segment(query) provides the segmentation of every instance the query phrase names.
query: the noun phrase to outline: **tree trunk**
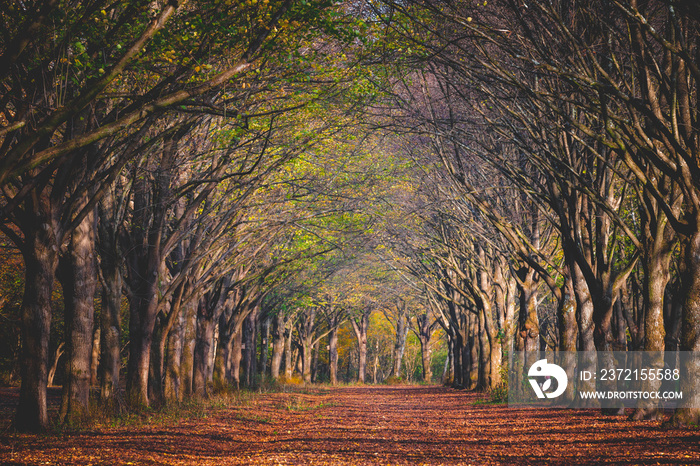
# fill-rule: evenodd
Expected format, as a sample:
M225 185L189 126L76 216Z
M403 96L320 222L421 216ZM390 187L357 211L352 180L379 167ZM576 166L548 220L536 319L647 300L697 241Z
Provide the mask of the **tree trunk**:
M149 406L148 388L151 353L156 322L159 309L159 287L162 277L164 239L167 235L166 230L166 219L173 200L171 186L176 171L173 167L177 151L177 137L171 135L165 139L159 160L149 158L146 169L151 171L152 177L137 174L133 182L133 211L127 258L127 278L130 286L129 305L130 316L129 325L129 359L127 367L127 400L133 406Z
M220 315L218 325L218 343L216 346L216 354L214 359L213 380L214 392L220 392L225 390L230 380L230 370L232 345L234 334L233 326L229 325L233 312L233 308L227 306Z
M482 307L478 310L478 314L474 316L478 319L478 325L479 361L478 375L477 390L486 391L491 385L491 366L490 368L491 350L489 340L485 324L485 315L484 308Z
M569 265L572 272L572 280L576 302L579 343L579 351L590 352L596 352L594 337L593 308L593 301L588 286L578 265L574 263Z
M365 383L366 366L367 360L367 334L369 323L370 310L364 310L359 319L351 319L351 323L353 327L358 343L358 383Z
M151 348L149 375L149 400L151 403L155 402L156 406L162 405L164 398L163 384L164 380L165 346L170 328L165 321L166 317L161 313L156 321L154 328L153 340Z
M320 340L315 342L313 346L313 354L311 366L311 382L316 384L318 377L318 364L320 353L320 345L321 347Z
M54 355L53 362L49 370L48 377L47 386L53 386L55 376L60 358L64 353L65 342L60 342L55 351Z
M575 354L577 347L577 334L578 330L576 316L576 303L574 295L573 282L570 272L564 276L565 283L562 289L561 297L558 304L557 312L559 319L559 350L565 354L564 365L569 380L573 380L575 376ZM568 383L564 396L566 400L573 401L575 396L574 383Z
M211 384L213 381L214 363L217 349L219 345L218 322L216 322L212 331L213 339L211 346L210 344L209 352L207 356L206 369L206 378L207 384Z
M409 324L405 309L401 309L399 312L396 325L396 339L394 348L392 374L395 377L399 378L400 376L402 363L406 345L407 336L409 328Z
M269 315L265 315L265 317L261 321L261 327L260 331L261 337L261 343L260 358L258 368L262 381L266 378L269 354L270 322L271 324Z
M446 356L444 366L443 365L442 382L444 384L450 382L453 377L453 367L454 369L453 361L453 356L451 340L449 337L447 338L448 342L447 354Z
M423 381L428 383L432 381L432 370L431 366L432 360L432 350L430 347L430 343L432 336L432 329L430 323L430 319L428 314L424 314L417 317L417 324L418 330L417 334L421 347L421 355L422 367Z
M185 332L186 313L188 308L179 311L175 321L168 333L165 373L164 392L164 400L168 403L176 402L182 400L182 375L183 347Z
M494 272L494 283L496 304L498 307L498 327L500 328L502 337L501 344L501 355L510 355L514 348L514 337L516 329L515 315L516 301L514 297L517 291L517 284L515 279L510 276L506 277L503 272L503 268L500 263L500 261L496 261Z
M678 351L680 344L680 334L682 322L682 316L683 302L680 290L682 289L681 280L678 276L667 288L665 300L665 318L667 330L666 337L665 353ZM682 266L679 271L679 276L685 276L685 271Z
M375 343L375 354L373 368L373 381L372 383L376 385L377 383L377 375L379 363L379 342L378 339Z
M233 342L231 354L231 374L232 380L238 390L240 388L241 380L241 364L243 356L243 334L242 327L235 330L233 337Z
M59 417L62 423L73 424L87 415L90 395L90 383L92 356L92 345L95 310L94 303L97 272L95 261L95 216L91 211L73 232L67 254L61 260L59 265L60 279L63 286L63 297L65 305L66 341L66 369Z
M453 385L455 376L455 357L454 342L454 338L447 334L447 355L443 372L442 380L444 384L448 384Z
M298 374L303 375L303 355L302 348L300 344L297 344L294 350L293 355L293 360L295 361L294 366L295 367Z
M98 382L98 371L100 350L101 336L101 330L99 325L95 325L93 332L93 338L91 355L90 374L90 386L97 386Z
M197 311L197 300L193 300L187 304L185 313L184 332L184 339L182 349L182 353L180 369L180 377L181 381L178 399L180 401L185 397L190 397L193 393L194 365L194 355L196 343Z
M57 252L58 248L53 233L47 223L45 227L38 227L26 235L23 253L25 265L25 286L21 314L21 337L22 341L21 370L21 384L18 404L13 426L19 431L38 432L48 428L47 395L49 348L49 342L51 318L51 297L58 260Z
M214 392L220 392L225 391L228 384L228 368L231 361L231 357L230 353L232 349L233 335L226 331L226 325L223 321L226 314L222 314L218 327L219 334L218 339L218 343L216 347L216 354L214 359L213 382Z
M208 379L210 354L214 340L214 321L207 311L207 306L201 299L198 306L197 321L197 326L193 365L193 393L195 396L208 397L208 389L207 385Z
M480 364L482 368L480 372L479 382L483 390L493 389L500 384L502 357L502 348L501 343L498 339L498 330L494 322L493 311L493 295L491 283L491 277L487 271L487 265L490 269L490 261L486 256L486 251L479 245L478 250L479 260L484 266L478 273L478 286L475 290L475 296L480 303L479 309L480 331Z
M252 387L256 384L255 375L257 372L256 366L257 358L256 344L257 324L258 320L259 306L255 306L245 319L243 327L243 340L245 344L243 355L243 364L245 377L244 382L246 387Z
M666 333L664 323L664 300L666 293L666 289L671 277L670 270L670 263L672 256L675 235L671 234L671 228L666 226L665 217L657 219L657 226L654 236L649 232L645 235L644 280L644 305L645 313L644 326L645 330L644 351L656 353L649 368L653 370L663 369L664 365L663 353L666 345ZM642 400L630 418L637 420L656 420L659 416L658 401L654 400ZM657 392L661 385L661 380L656 379L644 381L644 391Z
M329 338L329 363L330 383L333 385L337 385L338 381L338 327L334 327L330 329Z
M478 316L469 310L469 318L468 316L469 326L468 338L469 344L467 348L469 352L468 358L469 362L468 372L467 387L470 390L474 390L477 386L478 382L479 356L478 352L479 340L478 338L479 330Z
M161 313L154 331L154 338L151 361L152 378L150 390L152 399L157 400L158 403L162 403L165 399L166 359L166 344L170 335L171 331L180 317L182 308L182 299L187 285L184 280L176 289L169 303L165 305L165 309Z
M302 377L305 384L310 384L312 381L312 370L313 348L313 339L314 333L309 333L311 334L305 336L301 341L302 349L301 347L302 361Z
M465 330L464 326L458 327L454 326L454 332L451 339L452 365L452 386L455 388L464 388L467 386L468 374L468 353L466 349L468 345L468 336Z
M582 358L579 363L582 371L588 371L595 374L597 366L597 356L594 338L593 307L593 301L588 286L578 265L575 262L569 265L569 269L572 273L572 281L576 302L579 343L579 351L583 352ZM585 382L580 382L580 391L595 391L595 380ZM585 401L586 407L593 408L600 405L594 400Z
M129 404L133 406L149 406L148 389L151 349L158 308L158 302L156 293L157 285L157 271L153 270L144 281L143 289L138 292L140 296L136 296L130 301L129 342L129 359L127 367L127 396Z
M286 320L283 314L279 313L273 318L272 342L271 376L273 380L279 380L280 370L285 347L285 334Z
M695 231L685 246L685 264L686 274L683 280L684 296L682 316L680 350L694 352L687 360L681 370L681 381L680 388L683 393L683 400L670 419L669 423L678 426L696 425L700 424L700 406L698 406L699 390L697 381L700 380L700 359L697 355L700 350L700 219L697 219L698 223Z
M559 324L559 350L564 351L575 352L577 347L577 334L578 332L576 316L576 304L573 286L573 281L570 273L567 273L564 278L566 282L562 288L562 296L557 308Z
M364 385L365 381L367 361L367 345L366 334L365 334L359 338L358 359L358 382Z
M627 338L627 333L628 327L622 309L622 304L621 299L618 298L615 302L613 320L613 327L614 339L613 346L615 351L628 351Z
M99 372L100 388L100 398L103 403L110 402L119 392L119 385L121 365L121 349L120 345L121 325L122 290L123 286L122 261L119 250L116 231L118 219L115 195L111 190L103 198L99 205L98 239L99 263L102 279L102 297L100 313L100 323L101 335Z
M520 316L518 332L522 351L531 352L538 351L540 346L539 335L539 321L537 311L537 291L538 285L535 276L535 271L529 267L523 267L518 271L519 281L518 285L520 293Z
M432 351L430 347L430 340L425 338L420 338L421 348L421 357L422 367L423 381L429 384L432 380L432 366L431 368L432 360Z
M287 332L285 340L285 346L284 350L285 360L285 380L290 381L293 375L294 368L293 365L292 350L292 346L293 332L291 328L287 330Z

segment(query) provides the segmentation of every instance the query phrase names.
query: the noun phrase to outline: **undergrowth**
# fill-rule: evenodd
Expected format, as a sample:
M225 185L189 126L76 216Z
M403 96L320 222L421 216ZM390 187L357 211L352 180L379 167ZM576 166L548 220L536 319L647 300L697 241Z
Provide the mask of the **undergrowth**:
M217 387L215 393L213 385L209 387L214 393L207 398L191 398L181 402L165 403L159 406L130 406L123 399L116 403L106 404L91 402L89 411L83 415L72 419L70 423L60 422L57 415L57 406L49 407L53 420L48 434L62 434L100 429L152 426L173 424L190 419L204 419L219 410L245 406L254 403L257 398L264 394L273 393L282 393L291 395L281 408L291 412L298 411L310 411L338 405L332 402L323 401L318 403L307 402L301 395L328 395L334 387L365 387L371 385L354 382L343 382L333 385L326 383L307 385L299 378L293 378L288 381L276 381L268 377L256 380L254 388L238 389L232 386ZM425 385L422 383L408 382L398 379L384 381L389 385ZM267 417L252 417L244 419L261 423L272 422ZM11 431L11 423L8 415L8 421L0 425L0 430Z
M506 403L508 400L508 377L509 377L507 364L504 363L500 368L499 372L500 378L500 382L494 387L489 391L489 398L492 403Z
M292 396L286 400L282 407L288 411L310 411L330 407L337 406L337 403L332 402L328 402L310 403L306 400L301 397L296 396Z

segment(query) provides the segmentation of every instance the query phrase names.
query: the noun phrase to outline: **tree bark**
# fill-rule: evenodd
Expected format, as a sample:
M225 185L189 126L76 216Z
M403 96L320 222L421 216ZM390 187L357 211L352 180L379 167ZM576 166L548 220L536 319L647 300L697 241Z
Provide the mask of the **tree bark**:
M166 403L182 401L183 393L182 389L183 383L182 365L184 350L185 329L187 306L185 308L179 312L175 321L168 333L167 340L167 347L165 371L164 392L164 399Z
M305 310L301 314L297 326L297 332L300 340L302 361L302 377L305 383L310 384L312 380L312 347L314 342L315 332L315 323L317 311L317 307L312 307Z
M656 228L651 232L652 226L649 221L645 222L645 248L643 261L644 271L644 308L645 312L644 325L645 332L644 351L658 353L652 359L651 369L655 370L664 368L663 354L666 344L666 331L664 321L664 302L667 287L671 277L670 266L676 236L667 224L666 217L662 212L658 212L654 222ZM642 400L636 410L630 417L635 420L647 419L656 421L659 417L658 401L650 400ZM661 380L644 380L644 391L657 392L661 385ZM644 218L649 219L646 214Z
M576 316L576 305L573 286L573 281L570 273L566 273L564 278L565 283L562 289L562 297L558 305L559 335L559 351L575 352L577 347L577 336L578 330Z
M82 222L73 230L68 251L60 262L60 277L63 287L67 341L66 350L67 358L62 400L59 417L62 423L72 424L88 414L93 343L94 315L94 296L97 282L95 248L95 216L93 211L86 215Z
M379 342L377 339L375 342L375 348L374 352L375 354L373 367L372 382L372 383L376 385L377 383L377 376L379 364Z
M285 341L284 353L285 357L285 381L290 382L293 375L294 370L292 352L292 346L293 332L291 328L287 330Z
M579 351L583 352L582 359L580 362L581 370L585 370L595 374L597 366L597 354L593 335L594 331L593 315L594 311L593 301L586 281L583 276L577 263L574 262L568 266L572 273L572 281L576 302L579 343ZM583 390L595 391L595 381L581 383L580 389ZM592 409L600 404L592 400L585 403Z
M452 338L448 334L447 343L447 355L443 372L442 379L444 384L448 383L452 386L454 379L455 375L454 352L454 342Z
M91 357L90 372L90 386L98 386L98 376L99 358L101 350L100 348L101 338L101 329L99 325L95 325L93 332L93 337Z
M469 364L468 371L467 387L469 390L473 390L478 386L479 369L479 353L478 349L479 343L479 328L478 315L470 310L468 316L469 327L468 334L468 339L469 343L466 349L469 352L468 357Z
M130 337L129 350L129 359L127 367L127 397L129 404L136 407L141 406L149 406L148 389L151 349L153 342L153 332L155 327L158 304L155 292L156 284L154 280L147 283L146 288L151 291L148 297L138 298L130 305L130 312L129 333Z
M403 360L403 356L405 351L408 332L410 327L405 303L402 302L396 305L398 310L397 318L395 327L396 331L396 336L393 354L393 363L391 375L400 379L401 368Z
M559 351L565 353L564 360L564 366L570 381L575 377L575 354L577 347L577 333L578 331L576 315L576 304L571 274L566 271L564 278L565 282L562 288L561 297L558 304L557 312L559 323ZM564 394L565 399L569 401L573 401L575 396L574 383L569 383Z
M463 388L467 387L469 378L468 373L469 364L468 340L468 329L463 322L459 327L455 326L451 341L452 357L452 386L455 388Z
M242 327L236 330L233 335L231 357L231 373L232 381L235 385L238 390L241 384L241 369L243 354L243 336Z
M60 358L64 353L65 342L60 342L57 347L54 354L53 362L49 370L47 386L53 386L55 376Z
M273 318L272 341L272 349L273 347L271 363L271 376L273 380L279 380L280 370L285 348L285 330L287 322L284 315L282 313L278 313Z
M430 319L429 314L425 313L417 316L416 321L417 330L416 334L419 340L421 347L421 356L423 381L428 383L432 381L432 369L431 365L432 361L432 350L430 345L433 329L430 323Z
M302 378L305 384L310 384L312 381L312 370L313 348L313 341L308 341L313 339L313 333L311 336L302 340L302 346L301 350L302 356Z
M228 376L230 372L228 369L231 361L231 352L233 348L233 336L226 330L226 315L224 312L219 319L218 332L219 332L218 343L216 347L216 353L214 361L213 380L213 387L215 392L220 392L225 391L228 385Z
M269 354L269 348L270 328L271 320L267 313L261 321L261 327L260 331L261 339L261 345L260 358L258 366L259 372L262 380L266 379Z
M150 398L160 403L164 403L165 397L166 361L166 346L170 333L181 314L183 297L187 285L187 281L182 281L177 287L169 303L166 303L158 316L157 322L154 331L151 360L151 378L149 390L150 394Z
M36 218L37 227L26 233L23 254L25 265L25 286L21 314L21 333L22 347L21 382L19 400L14 420L14 427L21 432L39 432L48 428L47 393L50 327L51 323L51 297L55 275L58 263L58 247L54 233L47 220Z
M216 354L214 360L213 380L214 392L224 391L229 383L233 381L231 375L231 352L233 349L233 340L235 336L235 326L228 324L232 319L234 309L227 305L221 313L219 317L218 326L218 343L216 346Z
M121 363L121 349L120 345L122 296L123 280L121 264L122 260L117 242L115 219L116 202L114 192L108 192L99 205L98 243L99 261L102 280L102 297L100 313L100 322L101 334L99 374L100 386L100 398L103 403L113 399L119 393L119 386Z
M514 348L514 337L516 330L515 314L516 302L515 297L517 290L517 284L515 279L509 275L504 274L503 267L500 260L496 259L494 267L494 273L493 277L495 292L495 301L497 308L498 326L501 331L501 348L502 346L501 355L510 355Z
M332 327L329 334L329 365L330 381L331 385L337 385L338 381L338 327Z
M365 379L367 358L367 334L369 323L369 317L371 312L369 309L365 309L359 318L360 319L354 318L350 320L355 333L358 345L358 383L365 383Z
M540 346L539 335L539 320L537 312L537 291L538 285L535 276L535 271L530 267L523 267L517 272L518 278L518 286L520 294L520 317L518 331L518 349L528 352L538 351Z
M197 311L198 307L197 300L193 300L186 305L184 328L184 338L182 350L182 355L180 368L181 388L179 393L178 400L180 401L185 397L190 397L193 393L194 365L194 355L196 343Z
M669 421L670 425L683 426L700 424L700 407L697 402L699 389L697 382L700 378L700 359L697 355L700 350L700 213L696 213L698 216L694 234L689 237L685 249L685 262L686 274L683 280L684 298L681 332L680 350L696 353L687 359L685 366L681 368L681 383L680 388L683 392L683 400L673 414Z
M210 352L214 341L214 331L215 323L212 318L208 315L206 303L201 300L198 306L197 319L197 327L194 351L193 368L193 395L201 397L206 397L209 395L207 386L209 369Z
M338 382L338 330L343 320L343 311L335 306L330 306L324 309L324 313L328 324L329 332L328 354L329 362L329 380L332 385L336 385Z
M243 354L244 381L245 387L253 387L256 382L255 380L257 356L256 345L257 324L259 309L259 305L255 305L244 321L243 328L243 341L245 344L245 348Z
M478 313L474 316L478 321L477 332L478 330L479 359L477 390L486 391L491 385L491 369L490 365L491 353L491 349L489 341L489 336L485 324L485 310L483 306L478 308Z
M317 340L313 346L313 354L311 364L311 383L316 383L318 376L318 364L320 352L320 340Z

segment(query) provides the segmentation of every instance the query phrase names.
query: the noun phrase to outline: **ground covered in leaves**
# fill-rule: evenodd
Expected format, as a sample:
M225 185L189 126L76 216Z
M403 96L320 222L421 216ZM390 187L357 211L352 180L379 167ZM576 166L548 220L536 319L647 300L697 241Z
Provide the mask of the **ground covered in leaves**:
M18 434L5 430L0 434L0 464L189 464L435 464L700 464L700 430L663 429L656 422L631 422L622 417L605 417L595 411L511 409L504 405L488 404L478 395L440 387L401 387L349 387L239 396L182 420L158 418L148 421L127 421L111 426L107 424L78 432L40 435Z

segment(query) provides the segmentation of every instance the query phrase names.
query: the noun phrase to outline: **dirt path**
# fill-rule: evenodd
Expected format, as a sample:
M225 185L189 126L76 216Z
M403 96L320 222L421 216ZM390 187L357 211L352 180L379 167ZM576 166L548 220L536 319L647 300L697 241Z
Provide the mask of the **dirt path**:
M0 464L377 464L700 464L700 430L663 430L655 423L629 422L619 417L604 417L593 411L512 410L506 407L481 404L477 395L436 387L357 387L318 391L314 394L282 393L256 396L243 405L217 410L210 417L191 419L167 426L124 427L63 436L36 436L4 434L0 437Z

